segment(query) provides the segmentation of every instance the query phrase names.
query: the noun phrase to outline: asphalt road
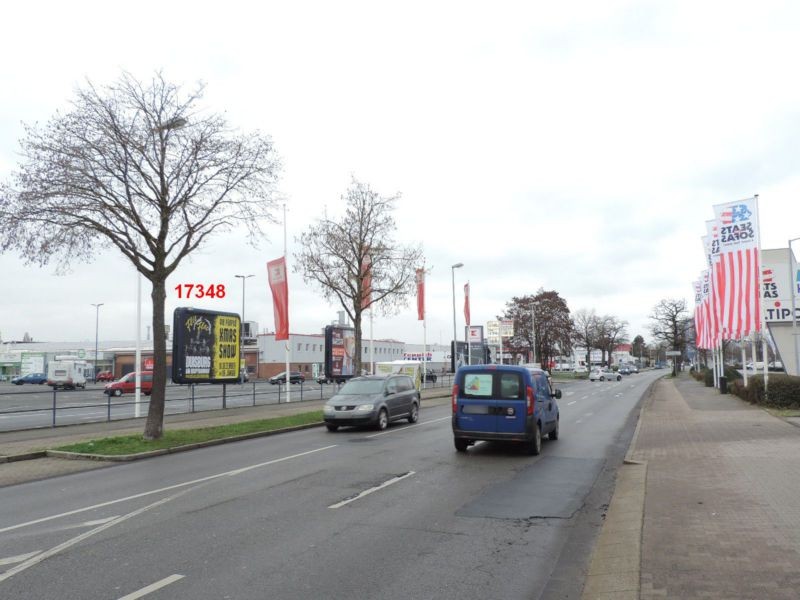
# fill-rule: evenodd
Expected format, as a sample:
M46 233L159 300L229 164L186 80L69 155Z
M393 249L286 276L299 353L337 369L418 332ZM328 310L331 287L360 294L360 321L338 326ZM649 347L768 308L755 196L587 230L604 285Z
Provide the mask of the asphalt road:
M0 514L0 597L109 599L331 598L517 598L578 597L591 544L610 494L614 471L632 434L634 410L648 385L664 372L655 371L625 378L622 382L575 382L562 386L560 441L545 441L542 455L533 458L511 445L480 443L461 455L453 449L449 406L423 407L419 424L396 423L384 432L343 429L334 434L318 428L163 457L4 488Z

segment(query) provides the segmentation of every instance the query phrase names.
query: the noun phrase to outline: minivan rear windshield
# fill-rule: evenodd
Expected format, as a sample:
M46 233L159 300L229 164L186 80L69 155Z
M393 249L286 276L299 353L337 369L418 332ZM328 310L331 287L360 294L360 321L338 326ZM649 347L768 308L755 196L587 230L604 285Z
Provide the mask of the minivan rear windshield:
M459 397L477 399L493 397L501 399L525 399L525 387L521 375L517 373L501 372L478 372L476 373L465 373L459 389Z

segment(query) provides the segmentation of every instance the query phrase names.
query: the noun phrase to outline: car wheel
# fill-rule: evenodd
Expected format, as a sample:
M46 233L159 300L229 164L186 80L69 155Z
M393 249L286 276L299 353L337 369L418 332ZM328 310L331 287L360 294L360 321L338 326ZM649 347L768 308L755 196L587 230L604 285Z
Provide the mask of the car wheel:
M604 375L603 377L602 375L599 379L600 382L605 381Z
M334 424L326 424L326 427L329 432L334 432L338 431L339 426Z
M376 428L381 431L387 429L389 420L388 418L388 414L385 408L381 408L379 412L378 418L376 424Z
M114 395L117 396L121 396L122 394L122 390L120 389L115 389L113 392Z
M542 439L541 432L541 427L537 424L534 430L534 436L527 448L528 454L536 456L540 454L541 450Z
M409 423L416 423L419 418L419 410L418 406L416 402L412 402L411 410L408 419Z
M459 438L454 438L454 442L455 448L457 452L466 452L469 444L467 440Z
M548 436L550 441L555 441L559 439L559 425L560 419L557 418L554 429L549 432Z
M621 381L622 378L619 374L617 377L617 381Z

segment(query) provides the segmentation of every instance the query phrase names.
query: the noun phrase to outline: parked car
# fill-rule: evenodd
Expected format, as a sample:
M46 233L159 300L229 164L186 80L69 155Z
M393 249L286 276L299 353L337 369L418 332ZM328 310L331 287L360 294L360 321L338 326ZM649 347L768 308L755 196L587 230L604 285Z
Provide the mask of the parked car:
M116 381L106 384L104 390L105 394L116 396L120 396L124 393L135 393L136 385L136 372L131 372ZM153 371L143 371L141 374L141 392L146 395L152 394L152 385Z
M286 384L286 371L279 373L273 377L269 378L269 383L274 385L277 384ZM304 375L300 372L296 371L291 371L289 378L291 384L303 383L305 379Z
M594 369L589 376L589 381L621 381L622 377L619 373L604 369Z
M640 373L639 372L639 367L634 364L630 365L629 366L631 373L636 374Z
M559 409L556 400L561 397L561 391L552 389L546 372L539 368L505 365L475 365L461 368L457 371L452 396L452 426L455 447L458 452L466 452L469 445L479 440L521 442L529 454L538 455L541 451L542 437L547 434L551 440L559 439Z
M18 376L11 379L11 384L21 385L26 383L31 384L37 384L41 385L47 382L47 375L44 373L38 372L40 373L31 373L24 375Z
M411 424L418 421L421 396L414 384L414 380L408 375L394 374L392 375L373 375L354 378L345 383L335 396L329 399L323 407L323 415L328 431L335 432L341 426L372 426L379 430L385 429L392 420L407 419Z
M99 371L95 378L95 382L109 382L114 381L114 374L110 371Z
M436 383L437 379L437 374L431 369L426 369L425 372L424 377L424 381L435 383Z
M632 374L632 371L630 367L626 365L622 365L618 370L617 373L621 375L628 375Z
M323 373L316 378L316 382L321 385L324 384L330 384L334 383L341 384L348 380L347 379L343 379L329 378Z

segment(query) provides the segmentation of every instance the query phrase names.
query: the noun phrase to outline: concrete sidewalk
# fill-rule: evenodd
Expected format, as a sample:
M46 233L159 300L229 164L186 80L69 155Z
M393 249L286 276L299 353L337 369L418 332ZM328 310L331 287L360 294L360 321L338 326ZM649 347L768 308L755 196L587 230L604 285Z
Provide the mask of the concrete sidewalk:
M60 458L42 457L24 459L30 456L36 456L46 449L105 437L138 434L143 433L145 418L92 423L53 428L28 430L0 433L0 487L66 474L111 466L115 463L85 460L69 460ZM325 400L307 401L188 413L164 416L164 429L183 429L209 427L275 417L287 416L321 409ZM450 402L450 392L449 388L433 388L422 391L421 409Z
M684 374L677 379L661 379L645 401L626 464L620 468L617 484L593 557L583 595L584 599L668 598L771 599L797 599L800 593L800 428L730 395L723 395Z

